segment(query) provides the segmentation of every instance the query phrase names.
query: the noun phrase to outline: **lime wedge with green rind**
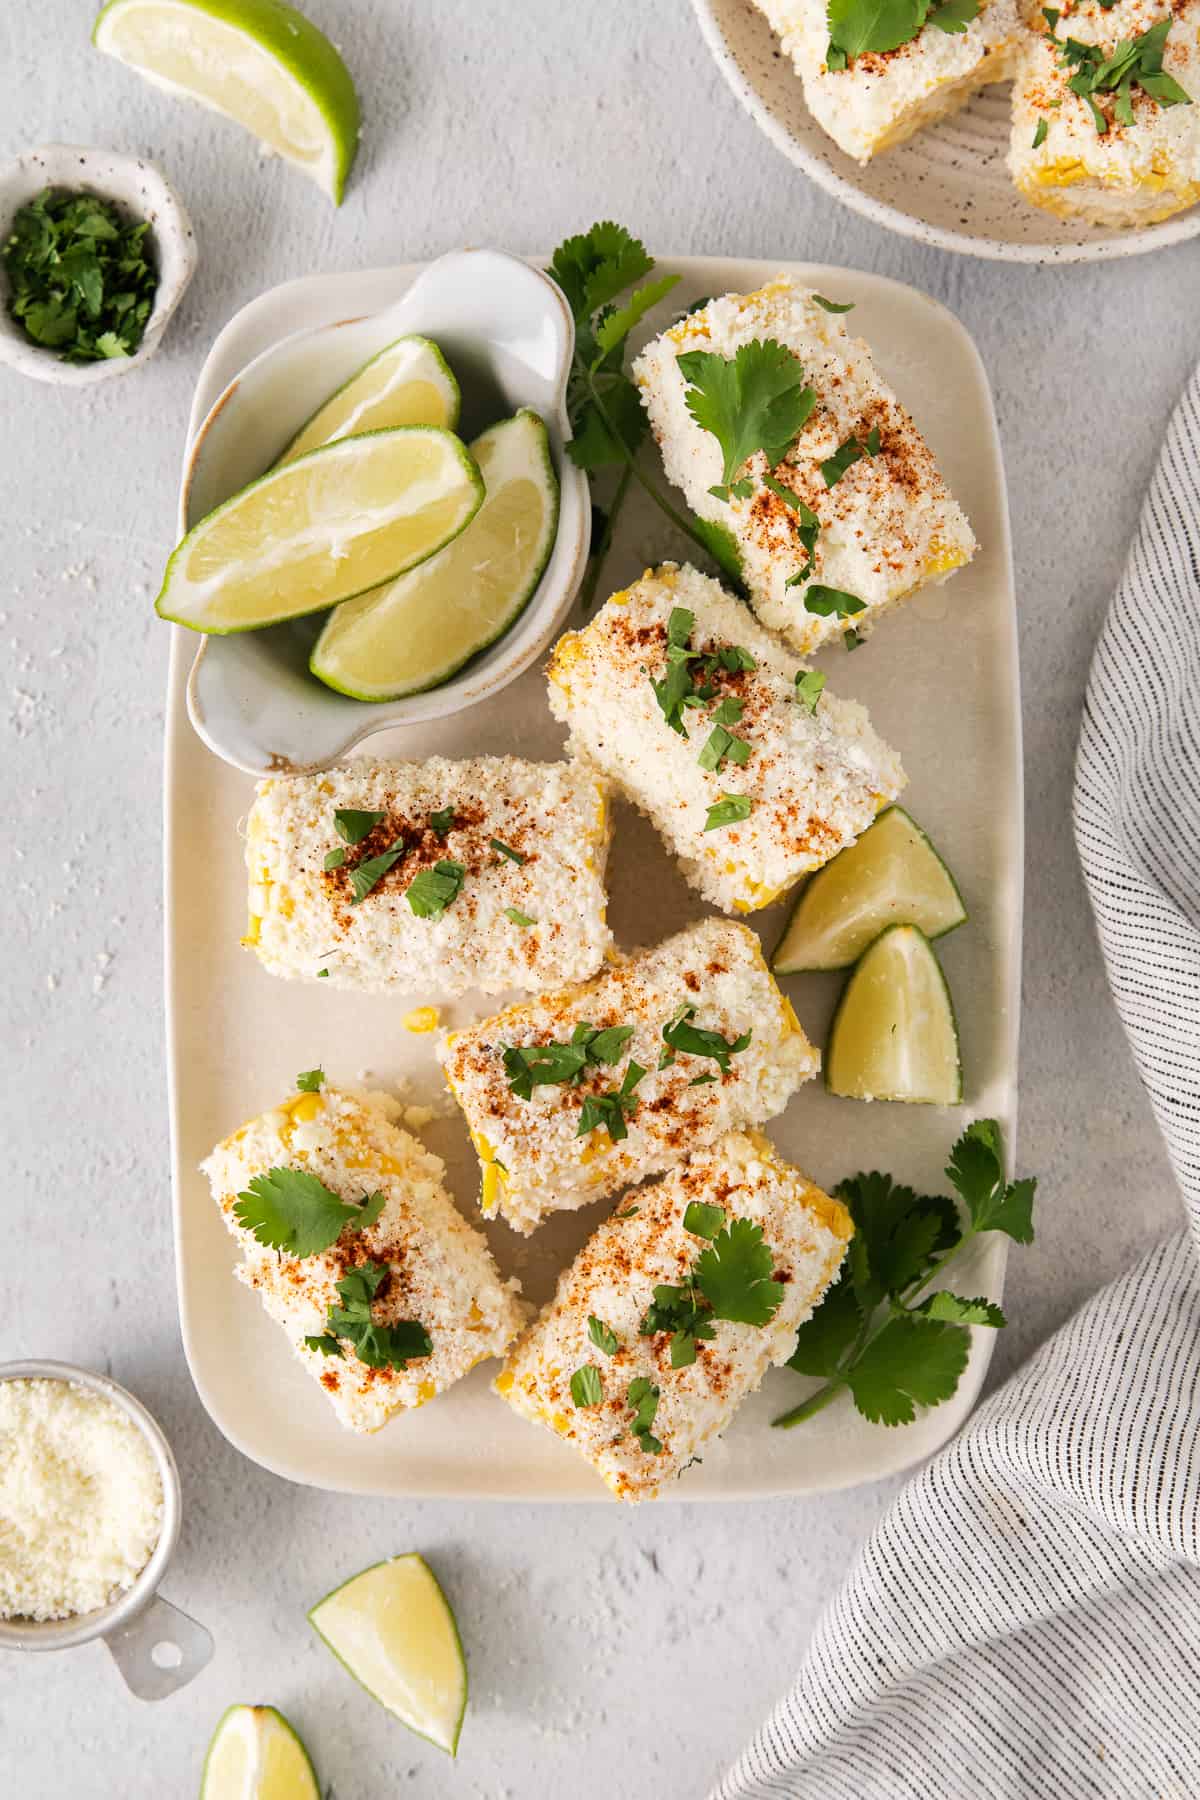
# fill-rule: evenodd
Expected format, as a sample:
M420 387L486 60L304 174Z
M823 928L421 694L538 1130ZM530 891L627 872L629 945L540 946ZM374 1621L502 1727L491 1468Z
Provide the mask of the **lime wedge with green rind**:
M482 434L470 447L486 485L486 500L468 527L443 551L396 581L339 607L327 622L310 658L310 669L326 686L363 701L386 701L437 687L511 628L537 588L554 543L558 513L558 490L545 425L535 413L525 409Z
M454 1615L433 1573L420 1555L412 1552L374 1565L347 1581L312 1608L308 1616L316 1631L346 1669L367 1691L406 1726L454 1757L467 1702L467 1667Z
M275 1707L260 1705L233 1705L222 1715L206 1753L199 1800L321 1800L316 1774L304 1744L286 1718Z
M393 579L441 549L469 524L485 498L483 481L471 454L454 434L429 427L404 427L345 438L275 469L230 498L194 526L172 554L155 607L161 616L205 633L224 634L257 629L332 606Z
M954 877L928 837L902 807L888 807L853 845L842 851L804 884L772 961L777 975L849 968L875 938L891 924L914 924L932 940L964 923L968 915Z
M353 82L343 60L327 37L300 13L280 0L109 0L91 30L93 44L167 91L193 99L241 124L270 149L302 169L339 204L358 145L361 115Z
M438 346L426 338L414 334L396 340L365 364L311 416L280 459L280 463L290 462L309 451L346 436L409 425L423 425L455 430L460 412L460 389Z
M916 926L903 925L887 928L865 952L848 979L831 1028L824 1064L826 1089L845 1098L945 1105L957 1105L962 1099L962 1076L957 1026L948 986L928 937Z

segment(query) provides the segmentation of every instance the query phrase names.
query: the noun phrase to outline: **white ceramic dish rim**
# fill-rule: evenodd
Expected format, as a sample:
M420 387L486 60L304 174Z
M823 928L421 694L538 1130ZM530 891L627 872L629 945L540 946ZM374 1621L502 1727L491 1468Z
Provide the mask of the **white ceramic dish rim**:
M0 166L0 240L18 210L44 188L75 186L108 199L140 219L148 219L159 264L159 283L141 344L131 357L79 364L62 362L53 352L34 345L8 315L7 283L0 269L0 361L28 376L50 384L81 387L126 374L146 361L157 351L167 326L189 285L196 263L194 231L183 202L162 173L148 160L101 148L53 143L32 147Z
M161 1482L163 1514L159 1538L147 1563L130 1587L113 1601L85 1615L56 1620L0 1620L0 1649L47 1651L72 1648L111 1634L128 1624L151 1605L177 1545L181 1524L182 1503L180 1478L173 1452L160 1426L140 1400L110 1378L73 1365L52 1360L28 1359L0 1365L0 1381L27 1380L52 1380L73 1384L112 1402L138 1427L152 1451Z
M603 1491L529 1492L463 1484L386 1487L343 1481L326 1472L320 1480L263 1453L226 1417L201 1373L185 1276L178 1043L171 956L174 822L171 809L177 755L191 730L182 699L186 650L175 633L168 675L164 760L164 840L165 1012L176 1274L183 1344L193 1382L206 1411L227 1440L250 1460L282 1478L336 1492L386 1494L392 1497L612 1505ZM995 1333L976 1332L967 1366L955 1397L928 1415L937 1429L927 1437L917 1427L879 1434L880 1457L870 1470L849 1480L812 1472L793 1488L753 1494L699 1490L665 1493L659 1503L711 1504L750 1499L787 1500L801 1495L842 1490L907 1470L934 1453L956 1433L975 1406L995 1345ZM1022 729L1016 649L1016 616L1014 603L1007 610L1007 631L1014 682L1006 703L1013 739L1012 796L1014 829L1011 916L1013 944L1005 997L1004 1067L1010 1072L1011 1100L1005 1127L1010 1166L1014 1166L1018 1137L1017 1056L1020 1018L1024 832ZM659 267L730 286L768 278L784 266L799 267L826 284L839 273L828 265L794 265L750 259L663 256ZM209 354L212 361L234 327L276 307L285 296L296 302L348 281L386 278L388 269L373 269L353 277L320 275L300 278L261 294L229 323ZM1001 525L998 548L1008 595L1015 600L1011 545L1001 448L993 409L988 410L992 455L1000 477ZM990 404L990 385L975 343L954 313L922 293L921 297L967 347ZM1008 1253L1008 1239L989 1241L988 1291L1001 1298ZM910 286L868 270L859 272L871 283L911 294ZM205 379L202 369L192 416L207 414L198 403Z
M371 736L388 728L451 717L495 696L527 670L547 648L574 601L586 567L591 513L586 476L564 455L556 455L560 502L557 532L545 573L524 611L484 656L497 652L496 662L471 662L440 686L393 702L349 703L360 722L348 735L337 755L346 756ZM189 420L178 513L179 536L188 532L191 489L206 437L240 385L284 350L358 322L367 315L359 314L320 325L305 327L269 345L234 375L207 411L199 412L197 386ZM575 336L573 319L564 296L535 258L512 258L536 275L559 313L567 352L557 395L555 424L564 444L569 435L565 398ZM187 705L193 726L212 752L252 775L262 776L267 769L244 762L219 745L207 721L199 690L209 640L201 635L188 676ZM216 357L262 300L314 279L303 276L263 294L236 313L215 340L209 359ZM427 270L450 258L475 254L470 246L423 265ZM329 758L310 765L290 762L289 773L325 766ZM500 655L511 638L520 646L513 654ZM555 564L565 543L564 568L555 574ZM196 636L175 625L175 640ZM506 254L487 250L482 255Z
M776 148L826 192L876 224L930 246L966 256L1027 264L1057 264L1102 261L1138 255L1194 239L1200 232L1200 204L1168 220L1110 238L1064 243L1016 243L988 236L976 236L939 227L864 193L853 181L838 173L825 158L810 151L779 123L752 82L744 74L730 48L710 0L690 0L702 35L730 90Z

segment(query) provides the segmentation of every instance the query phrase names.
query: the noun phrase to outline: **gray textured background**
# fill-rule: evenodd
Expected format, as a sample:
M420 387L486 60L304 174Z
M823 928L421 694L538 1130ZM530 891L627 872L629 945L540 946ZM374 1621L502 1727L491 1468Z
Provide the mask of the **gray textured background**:
M896 1484L820 1501L759 1507L570 1510L353 1501L287 1486L239 1458L201 1412L182 1358L174 1306L160 992L159 785L167 635L149 605L172 533L178 460L191 387L208 342L235 310L267 285L302 273L426 257L468 240L533 252L607 214L643 235L653 250L841 261L915 283L955 309L977 340L993 381L1010 477L1024 674L1028 836L1021 1166L1043 1177L1038 1244L1009 1261L1010 1317L991 1372L994 1383L1175 1217L1165 1161L1109 1000L1072 846L1069 811L1073 749L1089 657L1175 397L1195 357L1200 244L1098 268L1019 269L927 251L860 221L807 184L740 113L704 49L686 0L563 5L560 0L308 0L308 11L342 45L365 102L363 153L341 212L230 126L159 95L89 49L86 0L45 0L0 16L0 156L49 139L109 145L155 158L186 197L202 247L199 273L153 365L82 397L0 374L2 724L7 827L0 900L5 1251L0 1261L0 1357L46 1354L108 1369L147 1400L172 1436L185 1477L185 1527L166 1592L214 1628L219 1653L195 1686L156 1708L129 1700L100 1646L46 1658L0 1657L0 1773L22 1800L138 1800L192 1794L211 1725L231 1700L272 1700L298 1723L339 1800L553 1793L663 1800L699 1795L791 1677L817 1615ZM372 1559L420 1546L446 1577L470 1654L474 1700L455 1769L377 1711L314 1644L302 1614L316 1596Z

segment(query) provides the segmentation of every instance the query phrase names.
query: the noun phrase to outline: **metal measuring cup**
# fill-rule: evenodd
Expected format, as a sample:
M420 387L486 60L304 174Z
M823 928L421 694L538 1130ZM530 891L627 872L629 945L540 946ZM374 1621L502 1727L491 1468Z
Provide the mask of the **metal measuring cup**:
M214 1643L207 1629L158 1595L157 1589L177 1544L181 1520L181 1488L177 1465L167 1440L154 1418L132 1394L110 1379L75 1366L50 1360L26 1360L0 1365L0 1381L43 1379L72 1383L104 1397L123 1411L140 1430L153 1453L161 1482L163 1511L159 1538L148 1562L128 1590L116 1599L92 1612L59 1620L0 1619L0 1650L49 1651L72 1648L102 1638L128 1687L138 1698L148 1701L163 1699L192 1680L210 1662Z

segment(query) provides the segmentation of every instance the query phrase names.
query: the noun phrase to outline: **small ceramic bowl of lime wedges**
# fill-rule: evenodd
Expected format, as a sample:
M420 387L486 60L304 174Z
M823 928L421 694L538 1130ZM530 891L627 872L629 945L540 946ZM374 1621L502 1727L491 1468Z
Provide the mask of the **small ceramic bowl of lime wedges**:
M197 260L193 230L183 204L163 175L146 160L103 149L50 143L29 149L0 168L0 362L36 380L68 386L87 386L128 372L153 356L191 278ZM47 245L57 232L52 270L35 242L10 247L17 215L47 192L81 201L99 201L101 211L83 205L67 215L61 208L34 229ZM129 263L144 264L133 277L119 271L121 242L111 234L144 224L149 225ZM37 283L33 332L13 312L20 279ZM131 315L148 300L149 312L130 329Z

